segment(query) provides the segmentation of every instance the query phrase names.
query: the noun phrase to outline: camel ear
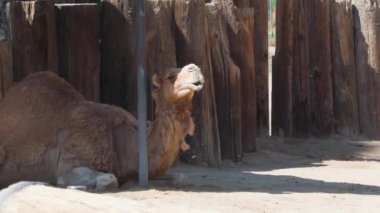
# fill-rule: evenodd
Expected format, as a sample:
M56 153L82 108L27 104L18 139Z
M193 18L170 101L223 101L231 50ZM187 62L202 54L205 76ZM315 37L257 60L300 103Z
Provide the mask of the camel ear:
M152 76L152 84L157 87L160 87L161 85L161 79L157 76L159 75L155 74Z

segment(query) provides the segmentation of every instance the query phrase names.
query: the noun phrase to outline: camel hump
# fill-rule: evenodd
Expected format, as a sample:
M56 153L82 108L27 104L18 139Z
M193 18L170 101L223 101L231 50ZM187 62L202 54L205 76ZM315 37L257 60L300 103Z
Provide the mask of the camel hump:
M57 94L58 95L70 96L75 99L83 100L84 99L82 95L78 92L76 91L74 87L65 80L54 73L50 71L43 71L39 72L36 72L29 75L20 82L15 84L15 86L19 85L23 85L27 88L31 87L35 87L39 88L46 89Z

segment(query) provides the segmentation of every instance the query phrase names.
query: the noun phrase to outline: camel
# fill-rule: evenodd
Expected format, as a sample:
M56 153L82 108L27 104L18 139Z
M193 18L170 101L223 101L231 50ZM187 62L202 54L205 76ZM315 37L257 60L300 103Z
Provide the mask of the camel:
M91 102L86 100L68 83L50 71L33 73L20 82L13 85L0 103L0 186L5 186L20 181L38 181L56 185L79 185L85 183L90 184L82 179L80 174L88 174L86 178L93 184L100 179L113 185L113 174L119 183L138 178L138 158L137 121L135 117L123 109L116 106ZM153 89L152 96L155 102L155 121L147 122L149 178L155 178L163 174L175 161L179 154L180 150L188 148L184 140L186 135L192 135L195 127L191 115L193 93L202 90L204 79L199 67L193 64L189 64L180 69L172 69L162 74L152 76Z

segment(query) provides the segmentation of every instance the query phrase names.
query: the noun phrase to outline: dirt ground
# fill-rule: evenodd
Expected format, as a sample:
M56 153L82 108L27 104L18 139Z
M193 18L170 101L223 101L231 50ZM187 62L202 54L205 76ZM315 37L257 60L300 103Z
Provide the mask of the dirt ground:
M98 194L40 186L34 186L28 187L12 195L0 208L0 212L133 212L230 212L349 212L380 212L380 142L355 139L336 138L326 140L293 140L267 139L259 141L259 151L255 153L245 154L243 162L237 164L224 160L222 168L211 168L204 166L195 166L179 164L169 171L172 176L176 177L175 181L161 180L151 182L150 188L142 189L131 183L124 185L120 191Z

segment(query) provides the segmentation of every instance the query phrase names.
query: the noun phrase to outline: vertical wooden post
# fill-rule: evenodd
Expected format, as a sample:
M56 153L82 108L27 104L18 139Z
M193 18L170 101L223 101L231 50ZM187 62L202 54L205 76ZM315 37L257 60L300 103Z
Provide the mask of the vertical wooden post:
M255 64L254 47L254 12L253 8L238 8L236 11L241 28L236 34L231 30L229 30L229 35L231 54L232 59L240 69L241 73L241 97L239 103L233 101L232 104L236 104L240 108L241 114L239 123L242 127L241 133L242 141L242 150L246 152L255 151L256 147L257 117L256 86ZM230 94L237 89L231 88L230 87ZM237 95L232 95L233 97Z
M333 100L331 48L330 3L328 0L313 1L301 0L295 0L291 1L279 0L277 3L277 43L273 74L273 134L285 136L309 136L310 133L316 136L328 136L334 133L334 128L335 122L333 110Z
M147 68L152 75L155 72L164 72L168 68L176 68L177 66L175 48L176 50L175 41L175 21L173 16L174 10L174 0L163 0L159 1L153 0L147 0L147 15L147 51Z
M336 0L331 2L331 40L332 62L332 74L334 97L334 116L336 120L336 133L349 136L357 135L359 132L359 124L357 100L357 93L355 65L354 33L353 30L354 26L351 2L351 0Z
M56 41L55 13L52 1L12 1L7 4L7 11L9 19L13 53L13 58L14 80L19 81L20 80L30 73L45 70L50 70L54 72L58 72L57 49Z
M259 137L265 137L269 135L269 99L268 76L268 0L235 0L234 2L238 8L247 8L252 7L254 11L254 29L252 33L254 41L254 59L255 73L256 107L256 118L257 122L256 126L257 130L255 135ZM247 140L245 135L244 124L243 125L243 141ZM251 151L255 149L253 145L251 148L245 149L244 147L244 151Z
M57 19L58 30L59 48L60 75L67 79L86 99L94 101L99 101L99 91L100 59L100 26L99 22L100 18L100 8L98 4L56 4L58 21Z
M0 44L0 102L13 81L12 62L12 53L10 43L6 41L1 41Z
M0 102L10 86L13 81L13 70L12 49L12 45L10 41L9 22L8 22L6 1L2 1L1 3L0 1Z
M104 0L102 4L102 29L101 36L102 40L101 47L101 68L102 102L113 104L123 107L136 116L137 114L137 107L136 60L136 31L135 26L136 14L135 1L124 0L118 1L108 0Z
M293 57L294 28L295 12L294 8L295 4L295 0L277 0L277 24L276 53L273 62L273 75L272 79L273 84L272 95L272 134L276 136L291 136L293 131L292 114L292 91Z
M189 63L194 63L200 67L205 77L205 86L200 96L196 96L194 105L193 116L197 127L194 138L201 159L212 165L218 165L220 161L219 133L216 112L214 87L213 72L210 59L210 48L208 40L208 27L205 12L205 0L194 0L190 1L175 1L175 19L178 29L176 37L177 57L177 62L180 67Z
M311 124L310 85L311 81L310 77L309 40L309 35L308 31L309 27L308 22L308 0L297 0L295 7L295 14L297 14L294 21L295 22L293 32L294 35L293 40L293 58L292 91L293 95L292 100L292 125L293 127L292 136L301 137L308 137L311 133Z
M316 136L328 136L334 133L334 124L333 101L332 78L331 53L330 28L330 0L322 0L318 1L308 1L309 48L310 64L311 88L311 93L312 133Z
M379 139L380 137L380 58L380 8L379 1L371 1L353 0L352 2L354 6L355 40L355 45L356 55L355 53L357 78L359 108L360 128L362 132L369 137Z
M208 39L210 44L211 62L213 73L214 85L216 93L215 94L216 105L218 120L218 126L220 138L221 157L224 159L229 159L235 161L240 161L242 157L242 140L241 136L242 132L241 123L242 123L241 114L241 84L240 69L235 64L230 56L230 50L229 39L227 31L227 24L223 17L222 13L217 4L211 3L206 3L206 13L208 24Z
M269 135L269 111L268 70L268 0L252 0L251 5L254 9L254 28L253 32L254 42L254 58L255 64L256 86L257 122L257 136L264 137Z

